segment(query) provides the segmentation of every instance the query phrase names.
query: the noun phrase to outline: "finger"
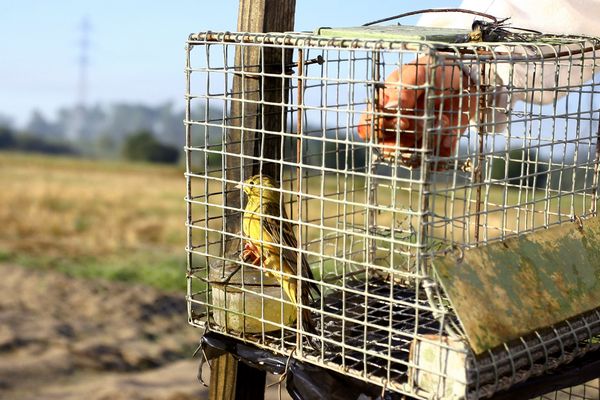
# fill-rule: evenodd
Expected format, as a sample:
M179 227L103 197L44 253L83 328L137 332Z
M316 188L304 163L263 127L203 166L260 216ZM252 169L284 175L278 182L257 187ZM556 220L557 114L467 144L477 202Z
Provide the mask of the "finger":
M427 81L426 59L422 58L419 58L412 63L406 65L401 69L399 85L400 85L398 105L403 109L414 109L418 104L418 99L424 95L424 89L421 89Z
M357 130L360 137L364 140L368 141L371 137L373 128L375 129L378 135L380 135L381 127L380 119L374 117L372 105L368 104L366 111L361 114L359 119L358 126ZM376 120L373 122L374 119Z
M415 122L412 116L421 114L420 107L422 104L425 91L419 87L423 87L427 79L427 72L425 68L425 60L422 58L416 60L412 63L402 66L402 68L395 69L386 79L383 99L386 101L383 104L383 109L388 112L392 113L400 111L401 116L399 120L395 119L395 127L403 131L408 130L413 130L415 127Z

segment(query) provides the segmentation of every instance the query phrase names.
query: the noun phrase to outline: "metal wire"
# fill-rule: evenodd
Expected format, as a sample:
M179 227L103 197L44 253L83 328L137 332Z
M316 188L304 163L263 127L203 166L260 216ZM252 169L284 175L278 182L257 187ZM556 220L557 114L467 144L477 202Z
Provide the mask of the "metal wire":
M584 384L549 393L536 398L536 400L595 400L600 398L600 378L589 381Z
M599 348L600 312L596 310L547 329L541 329L477 356L466 346L465 331L430 265L436 257L494 243L596 215L598 180L599 85L591 78L598 69L597 41L593 38L544 36L538 42L462 45L422 42L334 39L302 34L205 33L190 36L186 50L186 160L188 252L188 307L190 323L255 343L260 347L332 369L418 399L461 392L468 398L484 398ZM274 217L295 227L298 249L260 238L260 242L298 255L297 272L304 256L316 277L280 273L300 286L317 284L322 297L296 308L277 280L241 256L251 237L240 227L246 196L233 186L269 165L278 177L277 195L289 218ZM372 133L383 120L405 118L422 128L422 136L407 144L408 135L396 125L392 144L372 135L364 139L356 135L361 117L366 115ZM417 111L379 109L384 89L421 89L426 100ZM418 57L425 60L429 78L418 86L384 85L384 77ZM474 107L471 122L460 120L458 145L446 154L438 149L444 138L441 113L456 113L466 105ZM442 87L434 72L442 66L455 67L465 75L459 90ZM302 328L303 310L309 310L317 329L313 333ZM278 83L279 96L268 97L267 78ZM426 379L439 384L438 393L425 390ZM436 363L423 364L426 351L436 355ZM447 365L450 359L463 363L463 370ZM271 64L266 61L273 52L279 60ZM261 221L274 216L258 213ZM270 190L261 182L260 191Z
M496 17L490 14L480 12L472 10L457 8L440 8L438 9L425 9L414 11L404 13L396 15L373 21L363 24L363 26L368 26L403 18L414 15L417 15L425 13L445 13L452 12L465 13L487 18L495 22L499 21Z

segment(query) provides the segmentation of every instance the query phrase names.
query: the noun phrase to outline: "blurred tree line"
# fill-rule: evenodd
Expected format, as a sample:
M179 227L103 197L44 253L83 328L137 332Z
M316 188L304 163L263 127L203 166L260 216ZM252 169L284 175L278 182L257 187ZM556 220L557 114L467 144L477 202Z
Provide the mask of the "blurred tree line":
M0 149L7 149L55 154L70 154L100 158L122 158L137 161L176 163L180 161L185 141L183 122L185 112L176 109L171 102L155 105L119 103L106 106L78 107L62 108L52 120L35 110L23 129L14 129L11 119L0 114ZM590 161L582 150L576 156L574 148L565 148L562 160L528 149L514 147L507 153L499 153L488 158L491 163L488 178L519 186L556 189L560 188L572 190L584 186L591 178L591 174L581 167ZM305 164L337 170L364 172L369 158L369 147L354 134L306 121L302 146L303 160ZM210 150L206 157L192 158L192 164L197 169L220 169L222 162L222 139L226 133L217 121L213 127L191 125L192 146L204 147ZM221 120L223 111L219 106L210 105L207 111L205 104L194 104L192 119L199 120L206 118L216 121ZM284 142L284 159L296 160L296 139L288 136ZM560 167L561 162L572 167L565 169ZM595 149L590 148L587 155L595 154Z
M0 117L0 149L53 154L66 154L102 158L123 158L135 161L170 163L178 163L185 140L183 132L183 111L175 109L172 103L168 102L154 106L142 104L119 103L106 106L97 105L89 107L68 107L60 109L54 118L49 118L38 111L34 111L22 129L16 129L8 117Z
M182 121L184 117L183 111L175 109L172 103L168 102L154 106L143 104L118 103L107 105L96 105L88 107L66 107L59 110L53 119L48 118L38 111L34 111L23 129L43 139L54 140L61 140L85 143L89 147L102 145L98 148L90 148L90 151L101 152L108 152L112 147L117 148L130 133L144 130L152 132L156 139L163 143L181 147L184 143L183 126Z
M25 152L33 152L60 155L73 155L77 154L76 149L67 143L61 141L47 140L41 140L34 135L24 132L18 132L7 126L0 126L0 150L13 150Z
M511 185L529 187L545 188L547 182L549 159L542 157L538 157L537 152L531 149L514 149L496 158L492 156L492 166L490 171L491 179L504 181Z
M513 148L506 153L491 157L487 162L492 162L489 179L501 181L515 187L521 187L556 190L569 192L591 187L593 178L593 166L595 154L595 146L584 144L577 146L573 144L567 145L558 145L554 146L555 154L551 159L546 152L541 152L534 149Z
M128 135L124 143L122 153L125 158L134 161L142 161L160 163L177 163L180 151L177 147L159 142L150 131L142 130L134 134Z

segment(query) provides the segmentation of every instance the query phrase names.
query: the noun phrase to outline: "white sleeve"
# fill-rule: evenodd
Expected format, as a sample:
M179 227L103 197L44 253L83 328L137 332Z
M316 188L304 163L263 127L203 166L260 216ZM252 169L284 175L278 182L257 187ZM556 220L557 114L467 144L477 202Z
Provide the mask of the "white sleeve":
M561 52L573 53L560 60L553 60L549 62L533 61L536 52L552 56L558 49L547 45L543 48L516 48L512 51L532 57L532 61L520 63L500 63L494 68L501 85L523 89L515 91L511 100L525 100L540 103L546 103L565 94L564 91L556 91L557 86L575 86L592 79L595 64L591 59L600 58L600 52L581 54L576 54L583 46L579 45L562 46ZM537 30L545 33L568 34L576 34L592 36L600 36L600 0L489 0L485 1L465 0L461 3L460 8L483 12L502 18L510 17L509 22L512 26ZM473 20L480 17L462 13L432 13L423 15L418 25L470 29Z
M493 15L498 18L510 17L509 21L513 26L538 30L545 33L568 34L576 34L594 36L600 36L600 27L598 23L600 16L600 0L468 0L463 0L459 8L482 12ZM429 13L422 16L418 24L422 26L434 26L470 29L473 20L482 18L468 14L460 13Z
M513 63L499 63L495 65L495 72L502 85L514 89L513 100L522 100L542 104L547 104L567 94L566 88L576 87L592 79L595 67L600 62L600 51L592 52L582 52L584 48L592 46L591 42L583 41L577 44L557 46L521 46L509 49L509 54L513 54L518 57L531 57L531 60ZM539 56L548 57L543 60ZM563 54L558 58L558 52Z
M488 121L492 122L498 132L506 127L509 104L519 100L528 101L540 104L547 103L566 94L566 90L557 90L557 87L575 86L592 79L596 58L600 61L600 52L581 54L574 53L583 46L579 45L564 46L559 50L573 53L563 59L555 59L548 62L534 61L535 53L551 54L557 51L555 47L547 46L543 48L514 48L513 52L519 52L520 56L531 55L532 61L512 63L500 63L493 65L493 81L487 102L490 106L486 111ZM500 19L510 17L507 22L515 27L532 29L546 33L600 36L600 0L463 0L459 8L488 13ZM465 13L429 13L422 16L417 25L470 29L474 20L483 18ZM478 70L470 72L473 79L478 80Z

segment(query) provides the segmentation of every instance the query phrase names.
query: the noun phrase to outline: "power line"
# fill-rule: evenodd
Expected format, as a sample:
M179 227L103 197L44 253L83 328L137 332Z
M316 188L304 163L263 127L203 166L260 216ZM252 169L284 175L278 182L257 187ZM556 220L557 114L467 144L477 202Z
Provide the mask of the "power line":
M80 140L85 138L85 115L87 106L88 88L88 69L90 60L89 55L90 45L91 23L88 16L84 16L78 28L79 34L78 49L79 53L77 61L78 66L77 89L76 101L72 123L67 135L72 140Z

